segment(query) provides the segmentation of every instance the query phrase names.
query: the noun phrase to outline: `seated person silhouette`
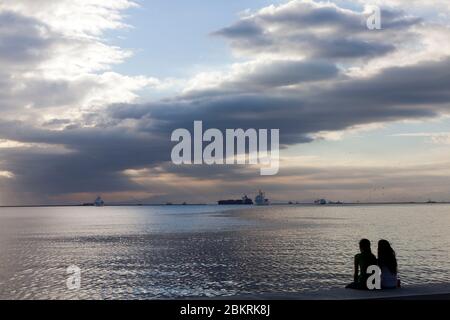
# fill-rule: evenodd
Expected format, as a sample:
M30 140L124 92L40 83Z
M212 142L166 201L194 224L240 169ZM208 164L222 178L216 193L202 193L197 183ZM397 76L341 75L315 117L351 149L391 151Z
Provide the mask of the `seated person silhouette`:
M381 289L393 289L399 287L399 281L397 273L397 262L395 252L392 248L390 244L387 240L380 240L378 243L378 265L381 270Z
M372 265L377 265L377 261L376 257L372 254L370 241L367 239L361 239L359 243L360 253L356 254L354 260L354 281L345 287L345 288L363 290L367 289L367 285L366 283L368 278L367 271L368 267Z

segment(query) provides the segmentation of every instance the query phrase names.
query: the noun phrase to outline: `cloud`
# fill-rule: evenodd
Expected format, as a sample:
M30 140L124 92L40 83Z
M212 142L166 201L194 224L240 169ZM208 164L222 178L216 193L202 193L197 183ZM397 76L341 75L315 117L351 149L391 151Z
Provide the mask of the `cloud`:
M270 60L265 59L233 64L228 72L220 73L202 73L197 75L189 81L183 93L184 98L206 95L206 94L233 93L263 92L272 89L303 84L331 79L340 76L341 72L335 64L322 60Z
M406 133L394 134L391 136L398 137L403 137L424 138L428 139L429 142L437 144L450 144L450 132L418 132L414 133Z
M311 141L306 137L310 134L325 131L342 130L355 125L394 121L405 119L431 118L448 112L450 95L448 89L450 85L450 58L439 62L429 62L409 67L390 68L373 77L367 78L355 78L332 81L324 85L290 88L279 90L276 86L257 93L250 92L234 94L229 94L225 85L224 93L217 89L212 95L207 89L203 97L199 91L193 99L184 97L146 105L114 105L109 110L111 117L117 119L141 119L145 122L151 119L154 124L149 128L144 125L137 128L144 131L169 132L177 128L191 128L194 120L203 120L205 125L216 128L281 128L281 143L288 144Z
M51 28L69 36L101 36L104 30L122 28L127 26L123 21L123 16L122 11L129 8L137 6L135 2L127 0L87 0L79 1L61 0L57 1L49 0L20 0L18 1L3 1L0 5L0 10L10 10L41 21L45 21Z
M111 71L112 66L122 62L131 55L130 51L108 44L104 37L104 31L127 27L123 20L123 10L135 5L130 1L109 1L91 0L75 2L69 1L22 0L0 2L0 106L2 150L0 157L1 172L7 172L8 185L1 190L16 190L17 194L23 194L30 190L28 196L35 199L42 195L84 189L92 190L109 180L110 189L118 189L131 185L127 179L115 173L119 162L124 166L127 161L116 156L114 152L117 148L110 139L129 145L128 151L132 153L137 151L142 139L138 133L132 140L135 144L128 143L131 139L122 129L101 127L100 123L89 122L91 114L98 114L111 103L130 103L136 100L138 91L148 86L161 86L160 80L145 76L128 76ZM90 158L91 141L97 144L98 153ZM97 177L88 170L97 170ZM17 196L17 202L25 200ZM92 140L92 135L96 135L98 139ZM117 162L111 160L114 155ZM64 187L71 185L74 189Z
M237 54L248 55L270 55L280 57L292 56L337 59L371 58L387 54L393 51L413 34L409 29L421 22L420 18L406 16L402 11L383 10L383 32L374 32L366 27L366 22L368 15L364 13L340 8L332 3L321 3L309 1L291 1L283 5L266 7L253 14L244 17L230 27L224 28L213 33L215 35L224 37L230 41L232 47Z
M449 169L449 162L440 162L417 165L376 165L368 166L327 164L318 168L313 162L307 166L300 162L295 165L285 169L276 176L268 178L261 177L250 167L239 167L234 170L227 170L222 167L205 167L203 171L192 167L179 168L169 163L150 169L145 169L127 173L131 180L140 185L148 192L152 194L147 197L143 196L139 201L165 202L174 200L174 192L178 203L185 201L192 203L205 203L226 198L237 198L246 192L252 197L257 191L256 186L264 189L272 200L285 202L292 201L311 202L319 197L323 197L330 200L351 202L362 201L409 201L446 200L448 196L446 191L448 183ZM409 193L404 193L407 184ZM184 187L189 184L189 188ZM134 199L130 201L135 203Z
M161 87L163 82L153 77L124 75L111 71L112 66L131 55L128 51L107 44L102 37L106 30L126 27L121 11L133 5L130 1L89 1L81 3L69 1L18 1L0 5L0 45L6 48L0 51L0 116L0 138L8 142L2 149L0 166L2 189L8 194L20 194L16 202L79 200L90 193L104 193L126 200L133 192L153 201L164 200L178 192L189 198L190 193L203 194L197 201L207 201L221 192L235 192L239 186L261 184L273 192L302 189L301 184L292 184L288 178L309 179L305 185L313 190L367 188L383 174L382 170L345 180L330 169L282 167L280 177L270 183L257 175L259 171L244 167L177 167L170 164L170 133L177 128L192 128L193 120L202 120L206 128L280 128L282 147L286 149L297 144L311 142L337 132L397 121L433 118L448 114L450 105L450 53L444 45L437 47L432 33L422 30L439 30L440 40L450 33L443 26L427 25L422 18L412 17L399 10L384 9L384 30L372 32L366 29L363 11L344 9L333 4L308 1L291 1L283 5L267 7L241 17L235 24L213 33L228 40L236 53L243 55L244 59L218 71L201 73L190 79L181 94L157 101L138 103L138 91L150 86ZM386 173L377 183L387 185L389 177ZM392 57L403 58L408 63L399 63ZM73 11L72 20L66 18ZM408 56L408 48L415 51ZM21 49L16 57L13 51Z
M80 118L83 113L101 109L111 103L122 102L133 102L137 97L136 92L147 86L156 85L158 79L140 76L131 77L110 71L111 66L121 62L132 54L128 51L108 44L101 37L105 30L124 27L119 11L133 5L129 1L96 1L92 0L74 3L67 1L23 1L5 2L0 3L0 114L3 119L18 120L32 120L34 126L39 120L44 122L53 117L62 116L74 119Z
M449 23L443 18L446 18L450 12L450 3L446 1L436 0L356 0L360 3L367 5L373 5L390 7L390 8L406 10L415 14L426 14L428 18L438 18L439 22Z
M7 70L14 67L24 69L35 65L41 61L47 59L57 42L49 36L49 30L46 25L35 19L19 15L9 11L0 12L0 35L2 40L0 43L0 62L4 68L3 70Z

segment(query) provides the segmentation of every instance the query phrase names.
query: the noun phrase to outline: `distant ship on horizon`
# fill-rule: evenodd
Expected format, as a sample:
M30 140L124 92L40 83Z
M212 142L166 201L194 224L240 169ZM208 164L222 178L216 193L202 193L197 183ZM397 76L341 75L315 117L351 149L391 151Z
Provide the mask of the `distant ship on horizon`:
M325 199L317 199L319 200L315 200L314 203L316 205L325 205L329 202Z
M253 205L253 201L246 195L245 195L241 198L243 199L231 200L220 200L218 201L218 205Z
M98 195L94 202L83 203L82 206L88 206L103 207L105 203L104 203L103 199L99 196Z
M98 196L94 202L94 206L98 207L102 207L104 206L104 202L100 196Z
M265 205L269 205L270 203L269 199L265 197L265 193L261 190L259 190L258 194L255 198L255 205L261 206Z

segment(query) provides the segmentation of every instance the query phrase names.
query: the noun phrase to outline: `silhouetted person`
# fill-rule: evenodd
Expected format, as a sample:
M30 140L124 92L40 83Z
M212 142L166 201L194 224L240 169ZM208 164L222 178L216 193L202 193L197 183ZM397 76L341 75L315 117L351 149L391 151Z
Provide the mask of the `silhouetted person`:
M378 265L381 270L381 287L384 289L390 289L397 288L398 284L397 269L397 262L395 252L392 248L390 244L387 240L379 240L378 245Z
M369 276L367 273L367 268L372 265L377 265L377 261L376 257L372 254L370 241L367 239L361 239L359 243L360 253L356 254L354 260L354 282L353 282L346 286L346 288L354 289L358 289L363 290L368 288L366 283Z

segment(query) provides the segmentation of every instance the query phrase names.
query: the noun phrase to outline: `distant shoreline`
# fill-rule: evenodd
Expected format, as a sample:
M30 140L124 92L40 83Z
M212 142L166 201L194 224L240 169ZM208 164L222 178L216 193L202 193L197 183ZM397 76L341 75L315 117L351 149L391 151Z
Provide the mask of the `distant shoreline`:
M446 202L441 202L437 201L435 202L352 202L337 204L327 204L321 205L310 203L273 203L269 206L294 206L317 207L326 207L333 206L331 207L346 206L371 205L413 205L446 204L450 204L450 201ZM215 203L182 204L178 204L105 204L104 207L137 207L176 206L206 206L235 207L258 207L253 205L219 205ZM0 208L28 208L51 207L95 207L94 205L74 204L44 204L40 205L0 205Z

